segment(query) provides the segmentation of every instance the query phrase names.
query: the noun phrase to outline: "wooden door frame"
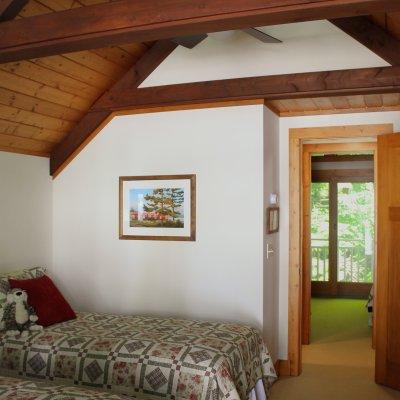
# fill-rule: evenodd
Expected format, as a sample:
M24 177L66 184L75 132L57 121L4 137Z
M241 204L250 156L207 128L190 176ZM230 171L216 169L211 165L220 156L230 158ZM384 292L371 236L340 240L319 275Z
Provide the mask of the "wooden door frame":
M329 127L301 128L293 128L289 130L289 258L288 339L288 371L291 376L298 376L302 371L302 327L303 291L304 293L302 268L303 262L303 212L304 206L303 194L304 190L302 186L303 180L303 172L308 168L303 168L303 148L305 141L329 139L340 139L345 140L350 138L359 139L359 142L363 142L367 139L376 137L383 134L393 133L393 124L376 124L372 125L353 125ZM320 152L336 151L337 143L318 143L315 148ZM342 148L346 151L359 151L358 142L346 142ZM370 149L377 145L373 142L369 142ZM378 157L374 157L375 163Z

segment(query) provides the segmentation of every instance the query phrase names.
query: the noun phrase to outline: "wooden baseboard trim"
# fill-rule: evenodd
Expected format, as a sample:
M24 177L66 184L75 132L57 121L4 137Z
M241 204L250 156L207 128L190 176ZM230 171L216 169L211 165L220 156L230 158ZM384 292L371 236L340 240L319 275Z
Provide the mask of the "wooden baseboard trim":
M274 365L277 373L278 377L290 376L291 375L290 370L290 360L277 360Z

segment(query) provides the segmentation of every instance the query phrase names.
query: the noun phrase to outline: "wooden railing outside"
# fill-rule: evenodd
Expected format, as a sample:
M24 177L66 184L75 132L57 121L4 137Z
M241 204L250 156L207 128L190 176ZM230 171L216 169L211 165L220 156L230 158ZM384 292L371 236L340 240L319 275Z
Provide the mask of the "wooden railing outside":
M365 255L365 246L363 241L359 240L344 240L339 238L338 259L338 282L364 283L368 283L372 282L372 273L373 255ZM329 281L329 239L323 239L313 238L311 246L312 281ZM339 245L342 243L346 245Z

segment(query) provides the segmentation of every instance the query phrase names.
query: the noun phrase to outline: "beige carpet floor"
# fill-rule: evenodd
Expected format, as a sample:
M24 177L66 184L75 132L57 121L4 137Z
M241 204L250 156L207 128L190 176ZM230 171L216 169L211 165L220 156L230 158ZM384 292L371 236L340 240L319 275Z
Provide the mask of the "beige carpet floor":
M371 334L367 324L367 315L364 301L343 299L312 299L312 329L311 344L303 347L303 373L300 377L280 379L272 388L270 400L381 400L400 399L400 393L378 385L374 383L374 352L371 347Z

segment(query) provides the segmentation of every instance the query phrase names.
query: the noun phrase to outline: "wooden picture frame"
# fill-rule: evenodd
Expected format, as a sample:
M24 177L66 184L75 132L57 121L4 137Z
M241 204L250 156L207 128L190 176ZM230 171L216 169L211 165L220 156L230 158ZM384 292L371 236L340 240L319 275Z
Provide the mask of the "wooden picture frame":
M270 234L275 233L279 231L279 207L268 207L267 210L267 233Z
M175 241L196 241L196 175L191 174L187 175L163 175L141 176L119 176L119 239L126 240L152 240Z

